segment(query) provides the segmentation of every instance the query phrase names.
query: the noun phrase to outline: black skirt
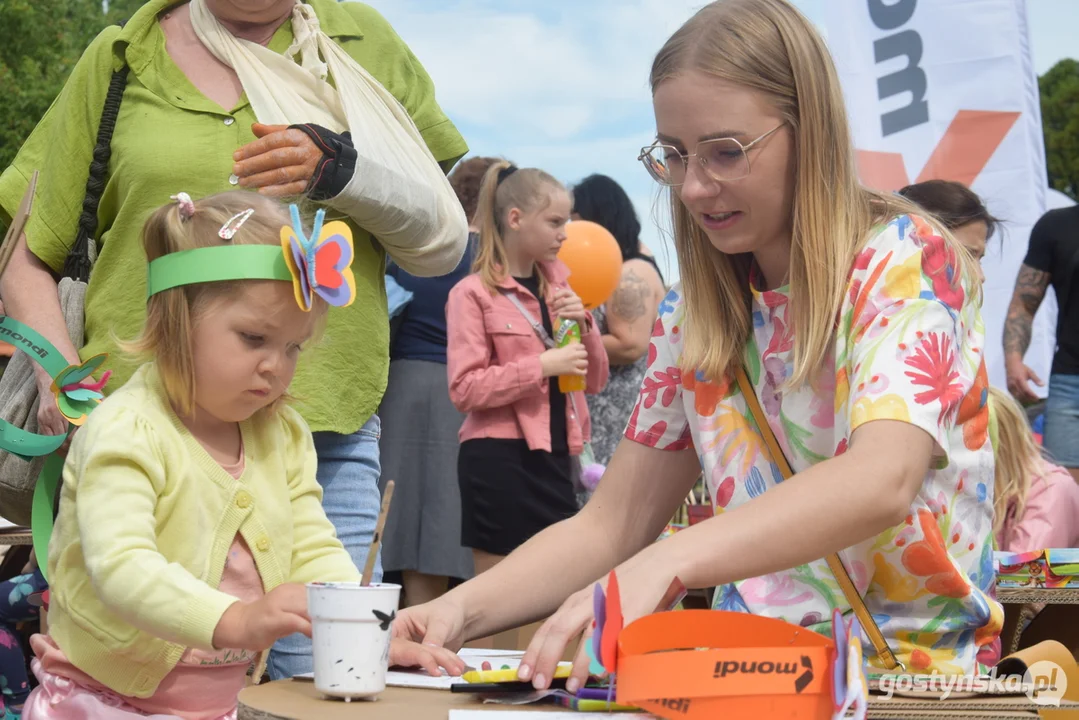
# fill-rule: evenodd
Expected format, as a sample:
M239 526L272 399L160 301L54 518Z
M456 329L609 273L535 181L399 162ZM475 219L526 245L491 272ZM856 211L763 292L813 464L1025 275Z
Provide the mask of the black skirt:
M578 509L571 473L573 458L567 454L554 454L539 450L529 450L525 440L478 438L461 443L458 458L458 480L460 488L462 516L461 545L500 556L507 555L545 528L574 515Z

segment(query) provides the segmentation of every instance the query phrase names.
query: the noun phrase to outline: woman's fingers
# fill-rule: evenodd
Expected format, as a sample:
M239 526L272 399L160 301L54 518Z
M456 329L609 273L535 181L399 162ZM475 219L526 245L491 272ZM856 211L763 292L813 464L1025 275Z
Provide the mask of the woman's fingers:
M531 680L535 689L547 689L559 662L564 655L566 649L588 624L591 618L591 607L581 601L581 592L573 596L550 618L541 627L534 637L521 663L518 674L520 679L524 681Z
M260 138L239 148L233 155L235 162L244 161L280 148L300 146L306 141L310 144L310 140L301 130L290 130L281 126L260 126L271 130L266 134L262 135L255 134ZM253 129L260 127L256 125Z
M283 148L257 156L234 165L234 172L242 180L250 180L266 173L281 170L289 170L294 172L299 169L306 173L306 177L309 177L320 158L309 156L299 148Z
M594 629L589 622L581 638L575 657L571 676L566 680L566 690L571 693L575 693L586 684L589 676L590 659L587 653L587 647L592 641Z
M281 198L297 196L305 193L308 184L307 181L297 181L281 185L275 185L267 187L263 187L258 190L259 194L266 196Z
M306 182L309 177L309 169L303 166L281 166L256 174L241 178L240 185L244 187L254 187L259 188L283 185L298 181Z

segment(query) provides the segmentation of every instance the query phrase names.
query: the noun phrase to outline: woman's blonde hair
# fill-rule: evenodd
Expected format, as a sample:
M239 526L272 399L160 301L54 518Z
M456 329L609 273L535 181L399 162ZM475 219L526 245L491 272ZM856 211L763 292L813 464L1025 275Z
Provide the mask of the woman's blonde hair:
M281 245L281 227L292 224L288 207L278 201L249 191L234 190L208 196L194 202L194 212L186 219L181 217L180 206L176 201L163 206L152 213L143 226L142 241L148 262L175 252L224 245ZM139 335L131 341L117 341L122 350L144 361L155 361L166 395L178 414L184 418L194 412L196 391L192 334L200 319L219 302L236 296L246 283L259 281L236 280L185 285L161 291L148 299L145 323ZM229 220L248 209L255 210L230 240L220 238L218 233ZM312 310L316 336L323 327L328 307L320 298L316 298ZM283 396L268 408L272 412L287 395Z
M662 82L688 71L696 71L765 94L780 113L792 132L795 158L789 312L794 333L793 372L787 383L793 387L811 379L829 354L853 261L875 225L904 213L920 213L935 225L954 250L961 271L955 275L968 280L967 287L977 287L974 261L945 229L906 199L868 190L859 183L841 86L827 48L812 24L786 0L721 0L702 8L668 40L654 59L650 80L653 94ZM686 308L683 367L702 371L710 378L728 377L742 360L746 342L752 332L749 283L750 255L727 255L715 249L671 188L673 227Z
M523 212L531 212L544 209L550 202L550 191L555 190L565 191L565 187L555 178L543 170L532 168L522 168L509 171L513 166L508 161L502 160L490 165L485 174L479 190L479 199L474 221L479 231L479 246L472 265L472 271L479 274L484 287L493 294L508 272L507 257L504 239L506 218L509 212L515 208ZM546 280L540 274L540 295L546 294Z
M1022 516L1030 489L1032 478L1043 475L1042 463L1043 455L1035 441L1024 410L1009 394L992 386L989 391L989 401L997 428L997 441L994 449L995 457L994 536L998 535L1010 512L1017 518Z

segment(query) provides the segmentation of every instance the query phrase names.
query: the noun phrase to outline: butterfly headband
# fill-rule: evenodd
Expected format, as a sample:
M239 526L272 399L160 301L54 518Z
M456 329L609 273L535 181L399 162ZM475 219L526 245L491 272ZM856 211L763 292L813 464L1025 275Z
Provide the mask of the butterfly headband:
M320 209L316 214L310 237L304 231L298 207L290 205L291 224L280 228L281 245L223 245L200 248L168 254L149 263L147 286L148 297L173 288L193 284L240 280L276 280L292 282L297 302L303 311L310 311L317 295L333 306L346 307L355 300L355 279L351 267L354 251L351 229L345 222L337 221L324 224L325 211ZM231 240L255 211L249 209L231 218L217 233L223 240Z

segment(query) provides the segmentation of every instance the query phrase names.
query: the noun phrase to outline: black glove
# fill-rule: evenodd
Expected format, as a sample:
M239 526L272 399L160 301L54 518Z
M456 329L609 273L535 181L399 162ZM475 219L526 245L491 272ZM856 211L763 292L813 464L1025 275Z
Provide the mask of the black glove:
M356 169L357 153L352 143L350 133L338 134L316 124L307 123L290 125L290 129L295 128L305 133L322 152L322 158L317 165L305 191L306 195L314 201L323 201L331 199L340 194L351 179Z

